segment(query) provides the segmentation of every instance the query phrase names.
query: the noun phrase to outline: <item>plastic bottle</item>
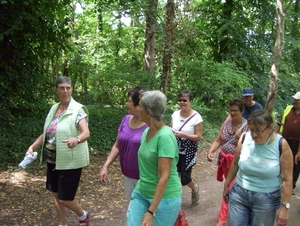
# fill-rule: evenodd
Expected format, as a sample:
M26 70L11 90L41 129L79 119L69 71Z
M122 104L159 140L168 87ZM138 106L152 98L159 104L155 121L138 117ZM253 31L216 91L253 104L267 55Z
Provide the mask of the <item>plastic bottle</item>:
M35 160L37 159L37 152L33 152L33 157L31 154L27 153L26 154L23 160L19 165L19 167L20 169L25 170L26 168L27 167Z

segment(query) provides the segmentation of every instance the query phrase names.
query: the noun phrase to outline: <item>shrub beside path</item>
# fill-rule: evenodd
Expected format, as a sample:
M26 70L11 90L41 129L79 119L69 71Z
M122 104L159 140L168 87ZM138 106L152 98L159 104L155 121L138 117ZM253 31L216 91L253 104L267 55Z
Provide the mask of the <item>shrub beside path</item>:
M57 226L56 221L56 215L53 207L51 194L45 190L45 165L39 166L36 161L25 171L20 171L17 166L11 164L4 170L0 170L0 195L1 199L0 206L1 210L0 212L1 226ZM91 165L83 171L81 184L77 194L77 199L82 205L87 210L91 213L91 226L126 226L126 212L128 204L125 194L123 178L117 161L110 167L109 172L108 184L104 186L98 182L98 175L101 167L106 159L107 156L91 155ZM191 205L191 197L190 190L184 186L183 204L190 226L215 226L217 222L222 196L223 184L216 181L216 163L209 163L206 159L206 149L200 149L199 151L197 163L193 170L193 176L200 187L200 199L198 205ZM298 182L296 193L292 198L289 223L288 226L296 226L300 225L300 183ZM75 214L70 212L68 216L68 226L78 226Z

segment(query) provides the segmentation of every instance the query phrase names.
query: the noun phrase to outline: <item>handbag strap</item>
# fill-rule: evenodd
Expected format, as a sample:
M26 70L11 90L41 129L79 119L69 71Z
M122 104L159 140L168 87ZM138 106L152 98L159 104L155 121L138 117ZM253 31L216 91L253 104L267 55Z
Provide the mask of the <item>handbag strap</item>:
M178 131L182 131L181 130L188 121L194 117L197 113L194 113L189 119L188 118L186 122L185 120L185 122Z
M235 140L237 136L235 134L234 137L225 143L222 147L223 148L227 146L229 144L234 140ZM241 131L243 128L244 128L247 123L247 121L245 121L240 128Z

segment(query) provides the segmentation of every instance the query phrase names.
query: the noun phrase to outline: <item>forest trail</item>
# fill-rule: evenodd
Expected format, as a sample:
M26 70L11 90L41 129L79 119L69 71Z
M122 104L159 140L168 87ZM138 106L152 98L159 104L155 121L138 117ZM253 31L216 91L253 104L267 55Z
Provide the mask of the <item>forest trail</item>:
M1 226L57 226L56 221L56 215L53 207L51 194L45 190L45 165L40 166L36 162L25 171L21 171L15 166L9 166L7 170L0 172L0 193L1 201L0 206L1 210L0 214ZM121 174L118 161L112 164L109 170L109 176L107 185L103 186L98 181L98 175L101 167L106 159L107 156L91 155L91 165L83 170L82 180L77 195L77 199L87 211L91 213L90 226L126 226L126 212L128 204L125 193L123 178ZM200 186L200 199L198 205L191 205L191 194L187 187L183 187L183 206L187 216L190 226L215 226L217 222L222 196L223 184L216 181L216 163L210 163L206 161L206 149L200 149L196 166L193 169L193 177ZM289 222L288 226L298 226L300 213L300 182L292 198ZM70 212L68 216L68 226L77 226L78 224L75 214Z

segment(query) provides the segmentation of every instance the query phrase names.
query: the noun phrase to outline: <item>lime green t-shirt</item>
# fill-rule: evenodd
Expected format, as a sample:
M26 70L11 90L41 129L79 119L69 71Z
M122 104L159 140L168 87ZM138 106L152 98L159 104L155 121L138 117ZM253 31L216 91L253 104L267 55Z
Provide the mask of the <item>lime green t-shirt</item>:
M182 187L178 175L176 166L179 158L178 153L178 147L175 136L170 128L166 126L161 129L148 143L146 140L149 129L148 127L144 132L141 140L141 144L138 153L138 159L140 175L140 178L136 186L137 190L139 190L142 194L148 198L154 198L155 191L159 181L158 172L158 158L173 158L172 164L171 173L167 188L164 195L163 199L174 198L181 196L182 192Z

